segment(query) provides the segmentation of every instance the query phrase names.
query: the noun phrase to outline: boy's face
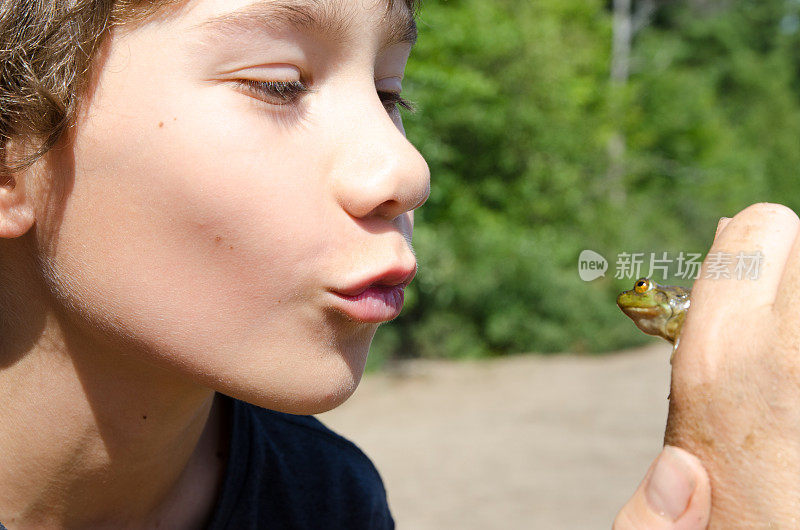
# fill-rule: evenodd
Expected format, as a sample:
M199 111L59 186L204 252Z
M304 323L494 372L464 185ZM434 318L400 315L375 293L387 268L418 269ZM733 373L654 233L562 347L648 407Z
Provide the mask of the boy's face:
M113 33L96 62L97 74L83 102L83 109L68 145L48 155L49 177L64 188L58 207L37 207L38 237L46 244L51 281L82 328L99 330L143 358L178 371L196 382L261 405L291 412L319 412L340 404L357 386L377 323L396 316L391 307L363 305L356 309L338 293L390 272L386 283L397 283L417 268L410 245L413 209L423 204L429 191L429 170L423 158L405 138L398 111L385 109L377 92L399 92L410 43L384 45L391 26L411 18L403 1L397 0L388 18L384 0L317 0L304 3L318 11L311 20L295 14L295 20L322 22L323 14L346 26L326 32L292 27L275 9L286 15L298 0L195 0L167 18ZM314 91L303 95L285 92L299 80ZM283 86L284 97L264 90Z

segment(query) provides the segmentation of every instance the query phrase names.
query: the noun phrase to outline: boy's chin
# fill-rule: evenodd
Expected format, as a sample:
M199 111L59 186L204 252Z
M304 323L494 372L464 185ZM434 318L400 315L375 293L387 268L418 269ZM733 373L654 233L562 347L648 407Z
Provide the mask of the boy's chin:
M339 380L337 385L332 379L312 389L308 389L298 395L296 399L290 399L273 407L264 407L291 414L306 415L319 414L334 409L343 403L353 395L360 381L360 372L357 377Z
M323 413L339 406L352 396L361 380L375 329L369 329L340 340L324 342L304 341L279 349L280 354L274 354L276 348L271 344L268 351L259 351L257 347L241 348L247 357L223 357L228 361L223 369L211 371L216 376L205 385L219 392L263 408L291 414L308 415Z
M335 408L351 397L360 382L363 371L363 363L354 364L338 362L328 365L308 367L307 373L287 375L282 381L263 386L262 381L248 381L243 385L229 392L225 389L217 389L221 392L260 407L290 414L305 415L319 414Z

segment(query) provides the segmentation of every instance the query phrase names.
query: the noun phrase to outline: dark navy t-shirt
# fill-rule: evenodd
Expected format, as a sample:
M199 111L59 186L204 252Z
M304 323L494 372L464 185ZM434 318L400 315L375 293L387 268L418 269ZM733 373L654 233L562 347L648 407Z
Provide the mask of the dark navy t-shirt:
M369 458L351 442L331 431L314 417L291 415L267 410L220 394L232 416L229 456L221 492L207 530L289 529L296 530L314 529L382 530L394 528L381 478ZM6 529L0 522L0 530Z
M381 530L394 528L381 478L369 458L351 442L331 431L314 417L292 415L271 411L225 396L219 396L231 402L232 420L231 444L222 490L207 530L288 529L318 529Z

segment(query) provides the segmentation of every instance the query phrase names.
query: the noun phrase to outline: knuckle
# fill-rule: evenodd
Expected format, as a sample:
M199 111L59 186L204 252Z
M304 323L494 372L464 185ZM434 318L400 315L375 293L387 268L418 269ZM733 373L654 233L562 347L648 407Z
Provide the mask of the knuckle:
M776 217L792 223L800 223L800 219L792 209L786 206L776 203L763 202L753 204L749 206L735 216L749 219L752 218L769 218L774 221Z

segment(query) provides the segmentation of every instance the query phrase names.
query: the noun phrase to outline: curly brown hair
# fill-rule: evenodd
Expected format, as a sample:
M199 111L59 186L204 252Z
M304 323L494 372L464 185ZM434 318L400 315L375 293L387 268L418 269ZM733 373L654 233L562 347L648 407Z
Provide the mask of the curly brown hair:
M0 7L0 175L7 177L12 172L32 164L56 143L75 114L78 96L86 80L89 66L103 35L112 25L141 19L175 0L75 0L66 2L57 0L2 0ZM20 159L10 161L6 147L9 140L22 135L36 140L37 144L33 151Z
M11 174L32 164L55 145L75 116L79 96L87 81L91 61L105 34L114 26L144 21L171 5L184 4L184 0L0 0L0 186L9 179ZM10 139L23 136L36 142L30 153L11 161L7 147ZM414 12L416 0L405 0L406 6ZM392 8L393 0L388 0L388 9Z

